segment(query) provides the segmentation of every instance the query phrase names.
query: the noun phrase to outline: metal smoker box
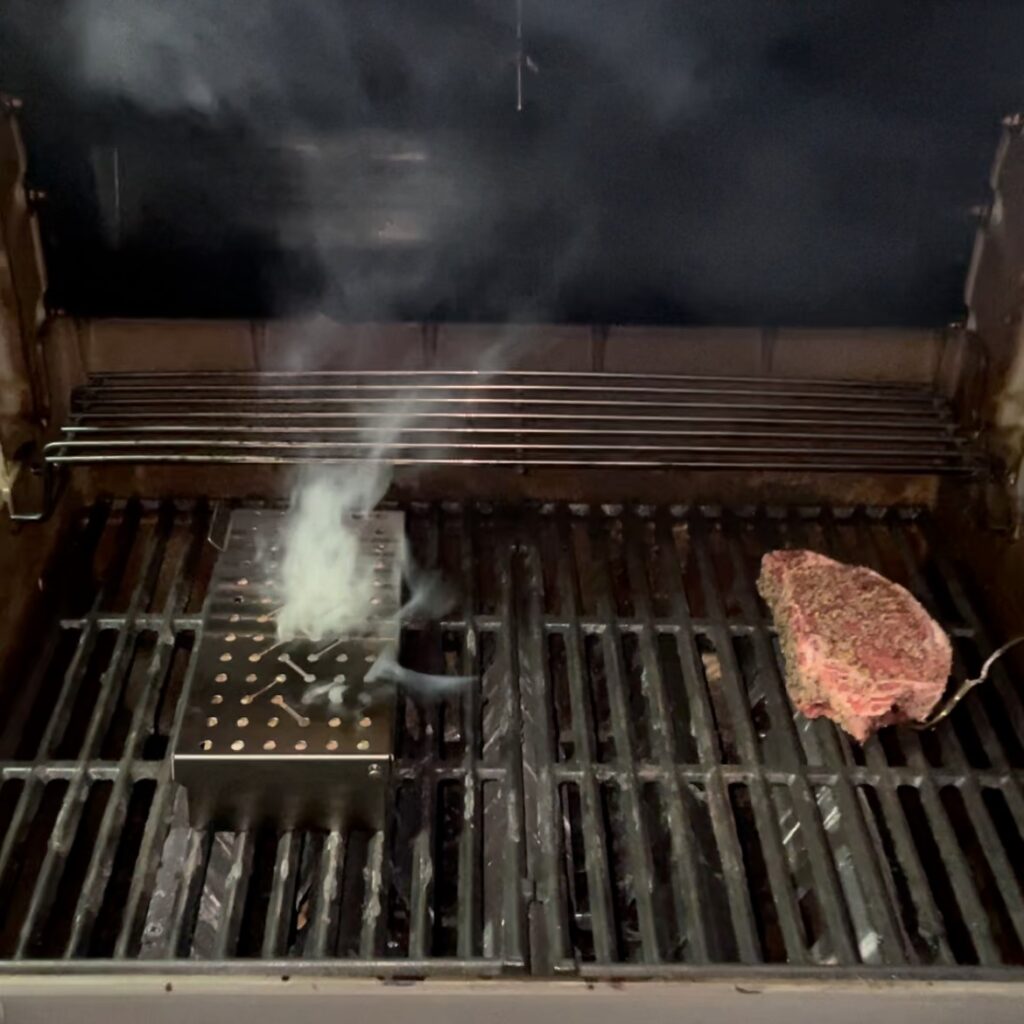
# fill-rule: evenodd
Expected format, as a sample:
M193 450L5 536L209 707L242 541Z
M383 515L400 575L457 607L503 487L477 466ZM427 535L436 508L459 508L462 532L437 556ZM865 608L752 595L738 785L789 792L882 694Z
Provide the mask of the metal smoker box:
M285 512L269 510L235 510L231 516L225 547L215 567L181 732L173 754L173 777L187 789L191 824L239 830L270 821L280 828L336 828L357 823L371 829L383 828L393 748L394 694L389 688L365 685L365 676L383 649L397 646L404 516L399 512L376 512L353 518L375 590L366 626L338 639L277 641L275 614L282 603L277 574ZM332 686L331 692L309 701L309 690Z

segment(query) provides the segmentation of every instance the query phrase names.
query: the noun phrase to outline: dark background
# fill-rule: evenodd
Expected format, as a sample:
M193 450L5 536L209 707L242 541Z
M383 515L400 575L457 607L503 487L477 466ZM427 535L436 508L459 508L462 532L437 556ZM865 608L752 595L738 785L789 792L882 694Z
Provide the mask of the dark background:
M962 315L962 287L974 226L969 209L984 200L1001 117L1024 106L1024 3L992 0L709 0L701 3L658 0L522 0L522 47L516 0L7 0L0 9L0 88L23 98L22 123L30 154L31 185L48 193L40 208L52 281L50 304L83 314L249 316L316 310L340 317L692 322L734 324L941 324ZM523 110L517 110L517 66L523 69Z

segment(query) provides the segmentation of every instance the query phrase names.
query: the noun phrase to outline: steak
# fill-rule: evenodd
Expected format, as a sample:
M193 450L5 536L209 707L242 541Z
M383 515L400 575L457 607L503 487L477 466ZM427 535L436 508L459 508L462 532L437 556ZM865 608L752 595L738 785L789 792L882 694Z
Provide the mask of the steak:
M882 726L908 720L925 720L946 689L952 665L952 649L947 635L905 588L864 567L847 565L808 550L777 550L764 555L757 588L772 611L785 660L787 689L794 704L808 719L826 715L861 743Z

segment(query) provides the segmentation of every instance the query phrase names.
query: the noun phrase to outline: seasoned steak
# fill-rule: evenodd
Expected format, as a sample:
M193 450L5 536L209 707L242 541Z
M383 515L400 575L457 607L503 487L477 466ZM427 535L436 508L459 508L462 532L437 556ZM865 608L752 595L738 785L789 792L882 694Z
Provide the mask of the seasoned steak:
M757 587L772 611L785 658L787 688L796 707L807 717L828 716L861 743L884 724L925 719L945 691L951 669L952 651L947 635L908 591L868 568L843 564L809 550L778 550L764 555Z

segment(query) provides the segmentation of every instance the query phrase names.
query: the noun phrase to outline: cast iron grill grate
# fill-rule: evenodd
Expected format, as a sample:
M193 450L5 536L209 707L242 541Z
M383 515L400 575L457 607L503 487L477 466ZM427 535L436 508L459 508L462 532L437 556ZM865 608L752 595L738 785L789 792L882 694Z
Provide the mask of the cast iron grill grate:
M190 829L181 792L171 781L169 755L202 628L202 607L216 551L206 542L210 514L202 505L96 505L65 549L66 600L25 677L4 680L0 742L0 957L5 971L310 971L397 976L534 974L657 975L699 971L919 974L931 977L1019 972L1024 962L1024 706L1005 665L933 734L889 730L860 749L826 722L794 718L785 697L773 632L752 583L762 551L791 543L872 565L913 588L954 636L958 675L974 670L994 643L925 514L865 509L598 509L557 505L518 510L432 505L406 509L407 533L422 565L439 566L461 589L461 602L442 622L407 626L401 643L403 663L427 672L480 675L480 686L434 700L398 699L390 818L384 831L278 832L271 827L236 833Z

